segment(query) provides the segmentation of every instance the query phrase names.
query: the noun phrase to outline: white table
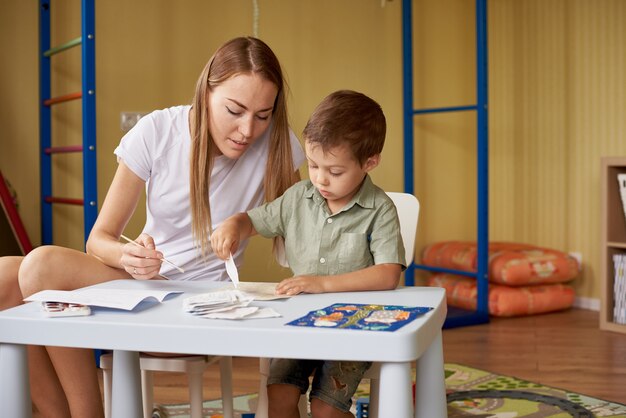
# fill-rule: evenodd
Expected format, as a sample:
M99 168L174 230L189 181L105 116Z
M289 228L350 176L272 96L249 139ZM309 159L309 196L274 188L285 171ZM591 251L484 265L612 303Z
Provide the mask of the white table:
M212 290L211 284L194 282L179 282L120 280L97 285L109 288L141 288L183 290L185 294L168 297L163 303L143 304L131 312L94 308L92 316L45 318L35 302L0 312L0 410L4 416L15 418L31 417L31 410L25 344L108 349L113 351L113 399L112 413L114 418L142 417L140 377L138 352L144 351L255 357L374 361L380 363L380 418L413 417L411 362L417 360L415 418L446 418L446 407L441 329L446 315L445 292L442 288L410 287L389 291L340 293L316 295L300 295L287 300L253 303L262 306L270 306L283 315L279 318L248 320L212 320L195 317L181 310L184 297ZM287 322L333 303L360 303L434 307L431 311L394 332L382 332L285 326Z

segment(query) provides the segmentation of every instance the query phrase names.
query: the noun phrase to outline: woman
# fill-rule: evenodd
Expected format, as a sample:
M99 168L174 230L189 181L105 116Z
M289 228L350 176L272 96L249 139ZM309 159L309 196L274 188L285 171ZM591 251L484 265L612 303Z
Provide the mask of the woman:
M117 279L150 279L164 277L173 280L227 280L223 262L210 252L210 233L226 217L278 197L299 178L296 168L304 161L304 155L297 139L288 126L283 75L278 60L266 43L254 38L236 38L220 47L206 65L198 80L192 105L168 108L148 114L124 137L115 151L119 165L87 244L87 253L54 246L39 247L24 257L5 257L0 260L0 282L3 298L0 303L2 309L19 304L23 298L44 289L69 290ZM96 417L104 415L92 351L55 347L29 347L30 382L33 401L44 417ZM147 217L143 232L136 240L140 245L119 242L120 236L135 210L144 187L146 191ZM182 274L161 261L164 255L186 271ZM232 256L240 265L242 250Z

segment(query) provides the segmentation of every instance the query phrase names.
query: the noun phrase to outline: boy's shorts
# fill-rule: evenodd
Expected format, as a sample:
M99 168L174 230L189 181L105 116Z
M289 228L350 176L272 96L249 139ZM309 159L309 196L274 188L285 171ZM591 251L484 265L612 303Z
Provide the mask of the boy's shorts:
M309 377L315 372L311 387L310 398L317 398L330 405L344 412L349 412L352 402L352 398L364 374L371 366L372 362L341 361L299 360L287 359L272 359L270 365L270 371L267 384L289 384L298 387L303 395L307 392L309 385Z

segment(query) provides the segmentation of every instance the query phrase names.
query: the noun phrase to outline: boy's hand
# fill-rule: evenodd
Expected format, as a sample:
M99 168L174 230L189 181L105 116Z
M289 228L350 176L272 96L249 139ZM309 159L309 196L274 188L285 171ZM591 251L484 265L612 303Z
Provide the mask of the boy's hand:
M250 219L247 214L242 212L234 215L226 219L212 234L210 240L212 248L217 257L224 260L229 258L231 253L234 254L238 248L241 242L256 233Z
M323 278L320 276L296 276L294 277L285 279L278 284L276 288L276 294L281 295L296 295L302 293L324 293Z
M212 248L217 257L224 260L228 259L231 253L235 253L238 248L240 241L240 233L238 223L231 217L223 222L212 234L210 240Z

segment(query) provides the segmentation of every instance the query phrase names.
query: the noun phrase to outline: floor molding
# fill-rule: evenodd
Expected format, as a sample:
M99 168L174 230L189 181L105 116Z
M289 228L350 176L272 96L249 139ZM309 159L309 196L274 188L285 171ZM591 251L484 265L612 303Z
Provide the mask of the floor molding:
M577 308L585 309L593 311L600 311L600 300L597 298L580 297L576 297L573 306Z

